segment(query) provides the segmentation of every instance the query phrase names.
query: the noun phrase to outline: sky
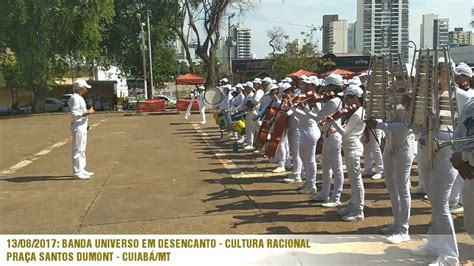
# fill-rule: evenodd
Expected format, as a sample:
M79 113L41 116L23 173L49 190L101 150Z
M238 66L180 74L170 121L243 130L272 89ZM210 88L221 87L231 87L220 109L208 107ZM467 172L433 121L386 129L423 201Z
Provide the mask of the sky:
M241 22L252 30L252 50L257 56L257 58L264 58L271 50L268 43L267 31L278 26L282 27L291 40L302 37L300 31L308 31L308 25L321 26L323 15L330 14L335 14L339 15L339 19L346 19L350 23L355 22L357 14L357 0L262 0L260 1L255 1L257 6L252 10L247 11L241 15L236 14L232 21L233 24ZM410 0L409 21L410 34L409 38L419 45L420 33L420 26L423 14L438 14L442 18L449 18L449 26L451 31L455 27L462 27L467 31L471 18L470 7L474 5L474 0ZM322 47L320 30L317 35L319 42L319 46ZM227 18L224 26L227 28Z

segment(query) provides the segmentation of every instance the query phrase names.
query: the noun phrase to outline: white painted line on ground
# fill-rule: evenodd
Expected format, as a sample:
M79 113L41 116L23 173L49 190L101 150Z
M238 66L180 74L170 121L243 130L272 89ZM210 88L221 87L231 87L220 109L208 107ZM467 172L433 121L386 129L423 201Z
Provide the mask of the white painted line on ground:
M25 167L35 161L39 159L39 157L48 154L55 149L60 147L68 143L71 139L71 137L69 137L46 148L36 153L31 157L27 159L23 160L16 164L12 166L8 169L1 172L0 171L0 175L11 174L12 174L21 169ZM106 121L106 119L104 119L90 126L90 128L96 127L97 126Z
M203 131L198 124L193 124L194 129L198 132L208 147L210 147L219 161L233 178L248 178L269 177L280 176L283 178L287 172L283 173L268 173L264 172L247 174L240 170L236 164L231 160L227 159L228 155L221 149L212 143L212 141L208 134Z

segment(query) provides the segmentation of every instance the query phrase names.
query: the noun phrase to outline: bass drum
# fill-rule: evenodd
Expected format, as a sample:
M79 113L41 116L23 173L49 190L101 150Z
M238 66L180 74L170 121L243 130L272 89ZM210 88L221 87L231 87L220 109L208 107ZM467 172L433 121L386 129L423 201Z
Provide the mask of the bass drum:
M207 109L213 109L219 107L219 106L223 99L223 95L221 91L217 88L210 88L206 90L204 94L204 104Z

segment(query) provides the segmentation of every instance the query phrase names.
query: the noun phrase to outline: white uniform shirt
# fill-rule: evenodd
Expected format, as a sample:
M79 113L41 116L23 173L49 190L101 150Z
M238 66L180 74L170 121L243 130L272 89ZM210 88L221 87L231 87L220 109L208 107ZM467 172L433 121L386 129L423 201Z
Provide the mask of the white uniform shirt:
M320 122L322 120L327 116L331 115L337 111L341 106L341 99L337 97L336 97L321 105L323 106L322 107L320 111L316 113L312 112L309 114L314 118L316 122ZM329 124L327 122L325 125L321 127L321 130L326 130L329 128Z
M386 147L388 147L392 153L397 152L400 148L404 147L408 144L415 139L415 137L412 131L406 124L407 116L408 114L402 106L398 104L396 112L396 120L401 122L385 122L377 123L377 128L385 131L387 137L386 140Z
M291 115L295 116L295 117L298 122L298 127L302 128L303 127L307 127L312 125L316 126L316 122L314 118L315 114L320 110L320 106L319 103L315 105L317 106L315 107L310 109L308 105L305 105L304 109L297 108L295 107L291 107L290 111L294 113Z
M459 138L470 137L474 138L474 98L472 98L464 105L463 110L460 115L457 126L454 133L454 138ZM462 157L464 161L469 161L471 166L474 166L474 141L470 142L467 142L459 146L462 150Z
M343 118L336 121L336 122L332 123L334 127L342 136L343 145L344 144L358 142L360 142L360 138L361 138L364 132L365 126L362 116L363 108L359 107L350 117L347 121ZM341 124L343 120L344 124Z
M76 93L74 93L70 98L68 102L69 107L70 109L72 120L71 124L73 130L87 130L88 122L88 118L87 116L83 116L87 111L87 107L85 101L83 97Z
M235 109L239 109L241 105L242 107L244 104L244 100L245 96L241 93L231 99L230 104L230 108Z
M239 105L238 111L242 111L246 109L247 108L246 105L247 102L252 100L252 99L254 95L253 91L252 93L251 91L248 95L244 96L243 104L240 107Z
M255 106L257 109L262 99L265 94L266 93L262 90L257 90L253 96L252 100L252 104L253 102Z

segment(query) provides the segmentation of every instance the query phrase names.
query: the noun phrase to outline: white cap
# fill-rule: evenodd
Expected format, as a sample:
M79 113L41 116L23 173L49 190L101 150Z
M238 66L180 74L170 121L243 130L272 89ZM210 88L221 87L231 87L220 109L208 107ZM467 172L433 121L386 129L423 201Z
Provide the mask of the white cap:
M227 78L223 78L222 80L221 78L221 82L228 83L229 82Z
M258 84L262 84L262 80L259 78L255 78L253 82L253 83Z
M231 87L230 91L232 92L236 92L236 87Z
M303 80L308 78L308 76L304 75L302 75L298 78Z
M354 85L350 85L345 91L345 94L343 95L352 95L358 97L362 97L363 93L363 90L358 86Z
M272 79L269 77L265 77L262 81L262 82L271 83L272 83Z
M88 89L92 87L92 86L89 85L85 80L79 79L75 81L73 85L73 89L76 90L80 88L86 88Z
M338 86L342 86L343 84L343 79L341 75L337 74L331 74L325 78L323 82L323 86L333 85Z
M283 92L292 87L290 83L283 83L281 87L281 89Z
M455 69L455 74L458 75L466 75L464 76L472 77L473 73L472 74L472 69L465 63L460 63Z
M316 86L320 86L321 84L320 80L315 76L311 76L307 78L302 81L308 84L312 84Z
M243 89L243 85L241 83L237 83L235 86L235 88L238 88Z
M247 81L249 82L247 82L242 86L247 87L254 89L253 88L253 82Z
M290 77L286 77L282 79L281 82L285 82L290 83L292 82L292 78Z
M272 79L272 84L277 84L278 82L274 79Z
M205 90L205 87L202 85L197 87L199 88L197 89L204 90Z
M266 93L264 94L270 94L270 92L274 90L280 88L275 84L271 84L267 86Z
M354 85L358 86L362 85L362 83L359 77L358 76L354 76L353 78L347 81L348 83L348 85Z

